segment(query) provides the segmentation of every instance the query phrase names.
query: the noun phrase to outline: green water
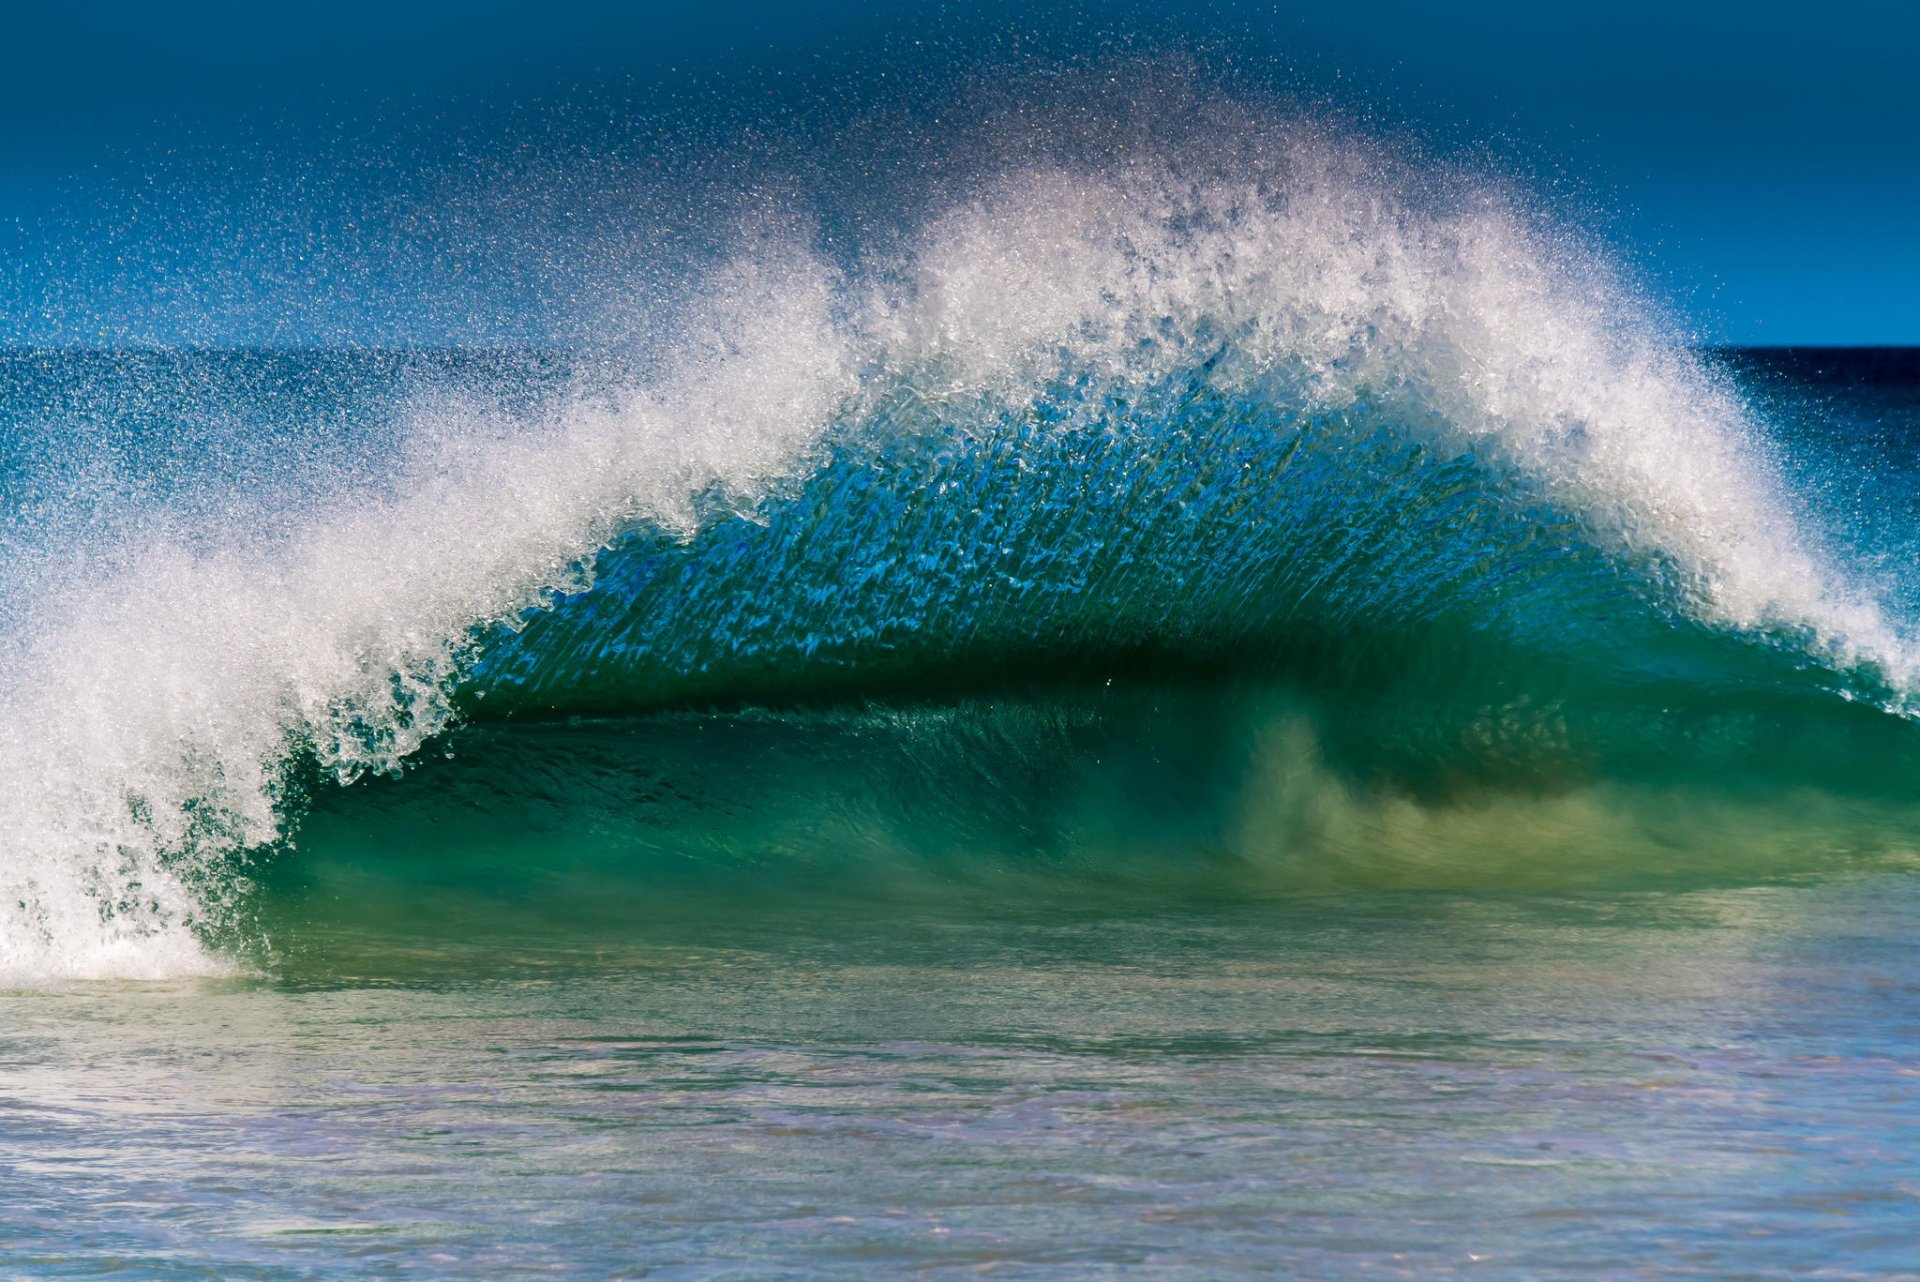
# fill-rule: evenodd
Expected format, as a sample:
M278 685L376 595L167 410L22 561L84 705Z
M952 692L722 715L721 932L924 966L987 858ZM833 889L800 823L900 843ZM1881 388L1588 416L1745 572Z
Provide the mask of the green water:
M1920 891L1885 832L1876 857L1834 848L1835 812L1813 804L1571 790L1414 803L1332 788L1325 758L1299 746L1276 767L1192 753L1135 718L1068 724L1078 755L1056 760L1038 724L1062 708L998 700L989 715L952 707L471 729L406 777L320 794L293 845L255 863L234 930L249 976L173 983L77 985L10 994L0 1054L0 1257L15 1276L752 1278L1043 1277L1913 1277L1920 1182ZM1292 857L1226 842L1248 815L1321 814L1281 827L1305 844ZM961 769L942 747L957 735L973 763L1011 722L1000 775Z

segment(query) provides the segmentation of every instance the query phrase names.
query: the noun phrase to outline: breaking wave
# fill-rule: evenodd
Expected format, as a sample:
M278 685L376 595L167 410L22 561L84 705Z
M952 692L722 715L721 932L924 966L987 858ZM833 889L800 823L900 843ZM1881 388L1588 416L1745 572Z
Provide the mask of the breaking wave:
M1323 880L1339 867L1439 848L1455 871L1510 832L1501 866L1552 867L1572 840L1630 845L1608 792L1737 777L1754 795L1899 796L1915 751L1905 716L1914 660L1902 627L1829 553L1748 401L1589 248L1499 185L1402 158L1330 125L1227 112L1201 132L1066 158L1014 147L948 198L855 246L784 228L754 232L677 299L644 351L616 375L564 373L511 393L486 380L410 380L337 450L300 431L237 435L258 458L212 452L207 481L105 470L58 443L40 463L12 459L0 633L0 973L20 980L222 970L251 857L284 840L314 781L391 774L454 723L648 715L647 744L764 713L829 757L854 716L887 754L935 736L937 768L902 766L873 795L940 797L939 847L994 845L966 815L1001 816L1002 846L1090 850L1143 822L1093 821L1088 797L1140 795L1122 773L1040 822L1023 788L1126 741L1165 770L1165 808L1212 816L1171 836ZM413 795L437 814L530 777L522 750L493 747L494 783L436 765ZM1718 800L1692 803L1689 833L1715 830ZM1229 777L1235 800L1214 806L1196 779ZM1210 774L1165 766L1166 753L1229 764ZM472 732L494 744L533 742L509 725ZM867 837L902 842L900 825L872 822ZM728 840L779 849L751 825Z

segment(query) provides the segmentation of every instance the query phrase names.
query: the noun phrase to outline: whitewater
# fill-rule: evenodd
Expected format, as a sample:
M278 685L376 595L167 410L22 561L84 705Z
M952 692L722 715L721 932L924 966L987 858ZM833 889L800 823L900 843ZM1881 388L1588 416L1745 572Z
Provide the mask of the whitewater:
M1747 638L1830 695L1903 714L1914 663L1903 626L1835 561L1748 398L1591 245L1493 179L1400 154L1328 123L1239 112L1172 141L1138 136L1097 161L1013 146L964 185L851 251L790 210L748 229L677 298L657 300L644 352L570 373L519 402L470 387L411 389L384 411L364 456L331 456L294 431L246 472L151 485L61 448L55 423L17 432L5 475L21 502L7 516L0 656L0 974L13 986L86 978L215 975L242 970L250 873L293 833L309 780L397 774L463 717L644 709L781 696L793 664L831 657L841 696L902 651L988 667L1015 653L1097 654L1244 645L1312 612L1354 634L1451 620L1498 641L1551 623L1502 624L1487 599L1525 528L1545 525L1665 626ZM1324 552L1303 487L1393 492L1396 467L1443 468L1511 523L1406 575ZM764 608L726 612L697 589L647 598L648 586L716 572L699 550L726 528L736 558L764 554L751 538L781 503L829 542L835 514L810 484L825 474L896 495L895 520L853 557L784 555L729 581ZM1142 496L1196 517L1146 522L1122 565L1085 546L1025 546L1021 563L949 556L975 520L997 519L991 541L1045 540L1061 504L1121 514ZM1299 566L1343 603L1208 596L1202 529L1231 531L1235 561L1256 589ZM1406 548L1431 538L1377 510L1358 525L1357 546ZM950 500L956 457L992 486ZM1109 507L1068 483L1091 474L1122 498ZM593 692L623 662L629 670L618 701ZM1177 563L1192 585L1185 605L1163 591ZM1457 580L1478 576L1481 605L1461 607ZM948 533L903 549L916 521Z

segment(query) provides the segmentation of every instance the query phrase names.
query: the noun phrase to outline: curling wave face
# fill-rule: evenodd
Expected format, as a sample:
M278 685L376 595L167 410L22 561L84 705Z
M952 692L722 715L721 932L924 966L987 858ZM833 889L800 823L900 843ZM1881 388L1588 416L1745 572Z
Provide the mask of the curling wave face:
M512 399L473 389L416 391L382 410L372 466L287 427L261 462L160 487L76 464L8 462L25 502L9 515L0 621L0 972L18 980L219 970L248 891L242 856L278 842L307 780L391 773L455 720L868 697L907 706L1005 690L1219 678L1317 701L1310 757L1338 775L1315 804L1362 808L1375 785L1429 807L1461 780L1623 779L1684 741L1703 772L1732 754L1762 771L1781 724L1796 724L1815 783L1832 744L1890 777L1912 754L1903 713L1913 662L1900 628L1824 554L1760 427L1730 382L1689 351L1591 252L1489 185L1405 163L1333 129L1243 117L1195 139L1052 163L1022 150L866 253L825 255L801 235L757 233L678 302L637 368ZM1239 805L1237 821L1310 853L1319 829ZM1264 760L1300 757L1291 711L1243 743ZM1367 820L1326 819L1361 846L1405 825L1375 808Z

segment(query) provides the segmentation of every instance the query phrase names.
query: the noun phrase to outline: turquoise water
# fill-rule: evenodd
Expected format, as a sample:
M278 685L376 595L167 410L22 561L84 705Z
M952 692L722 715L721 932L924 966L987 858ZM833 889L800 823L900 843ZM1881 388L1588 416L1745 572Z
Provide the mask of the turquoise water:
M1219 108L1128 148L1015 146L947 203L933 190L858 244L775 228L677 284L641 343L574 352L9 352L0 375L0 1276L279 1277L1504 1276L1508 1278L1914 1276L1920 825L1918 367L1910 351L1700 352L1589 245L1481 176L1434 169L1334 129Z

